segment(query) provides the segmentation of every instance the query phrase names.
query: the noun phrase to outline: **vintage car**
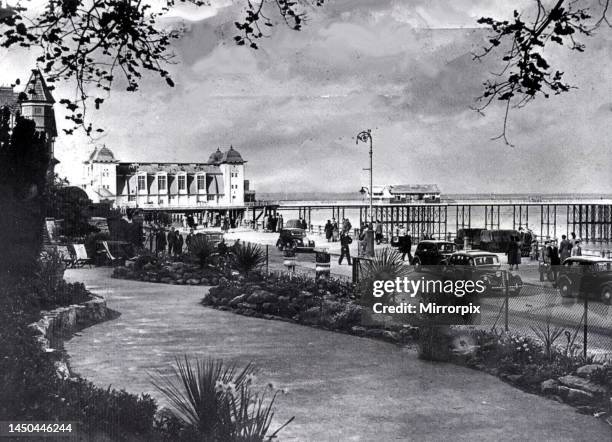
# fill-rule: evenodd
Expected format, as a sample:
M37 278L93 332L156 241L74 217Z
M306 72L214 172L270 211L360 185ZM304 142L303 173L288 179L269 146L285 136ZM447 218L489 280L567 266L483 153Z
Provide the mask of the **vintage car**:
M462 251L454 253L443 262L444 266L444 273L447 278L466 281L470 280L475 281L483 281L486 288L484 294L490 294L497 292L503 294L505 289L504 278L504 271L501 270L501 264L497 255L493 253L482 251L475 250L471 251ZM509 294L517 295L520 293L523 283L519 275L508 272L508 286Z
M280 231L276 246L279 250L294 249L299 252L310 252L314 250L315 244L313 240L308 240L306 232L303 228L296 227L301 224L299 220L288 220Z
M491 252L507 252L508 249L513 237L520 237L518 230L511 230L495 229L493 230L481 230L479 249Z
M462 250L464 247L465 238L468 242L468 245L474 248L478 249L480 246L480 240L481 232L486 229L480 228L462 228L457 231L456 238L453 240L458 250Z
M557 286L562 297L585 296L593 299L597 299L606 304L612 303L612 259L589 256L576 256L567 258L560 267L557 282Z
M421 271L423 266L438 266L455 251L455 244L452 242L440 240L423 240L418 243L412 262L416 271Z

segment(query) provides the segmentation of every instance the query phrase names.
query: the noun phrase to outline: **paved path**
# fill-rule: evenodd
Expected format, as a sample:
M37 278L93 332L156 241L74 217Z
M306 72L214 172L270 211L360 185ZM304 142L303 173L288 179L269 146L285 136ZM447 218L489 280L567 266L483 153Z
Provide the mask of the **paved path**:
M277 398L277 416L279 421L295 416L295 421L281 433L282 440L321 441L453 440L609 440L612 433L607 425L591 417L578 414L568 406L518 390L489 375L450 364L431 363L418 360L414 351L385 343L286 323L245 317L202 307L197 304L206 291L200 287L176 286L109 279L110 269L67 270L67 278L85 282L92 290L107 297L109 307L121 312L121 317L86 329L65 344L74 370L101 386L112 385L135 393L148 392L158 397L146 374L157 369L166 370L175 356L187 353L200 356L220 358L241 364L253 360L261 370L259 378L289 392Z

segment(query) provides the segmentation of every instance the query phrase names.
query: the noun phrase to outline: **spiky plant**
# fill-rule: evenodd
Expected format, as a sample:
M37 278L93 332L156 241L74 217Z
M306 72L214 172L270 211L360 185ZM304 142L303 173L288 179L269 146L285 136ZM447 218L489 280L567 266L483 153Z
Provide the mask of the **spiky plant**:
M216 251L214 244L210 241L203 235L197 234L192 238L188 247L189 254L198 260L199 266L204 267L208 263Z
M185 356L176 360L176 367L173 367L173 378L164 378L159 373L153 376L153 384L170 402L172 414L179 420L186 429L196 432L201 440L207 442L225 441L232 442L258 442L271 439L283 428L293 420L293 417L273 433L268 435L269 428L274 414L273 409L276 393L268 400L265 392L258 392L253 389L252 381L255 370L250 362L241 371L234 365L226 365L220 360L192 360Z
M375 256L370 260L365 260L361 261L361 278L357 287L358 293L360 294L361 304L369 306L374 302L373 291L374 281L380 280L383 281L393 281L397 278L403 278L411 273L410 267L404 264L401 254L393 248L386 248L375 251ZM387 301L394 295L390 294L381 298L377 298L379 303Z
M239 241L232 247L233 264L236 269L242 272L247 276L252 271L266 263L266 254L262 247L256 244L248 243L243 243Z
M562 335L564 331L564 327L554 326L551 327L552 320L551 315L548 315L545 324L543 325L530 326L531 329L539 340L540 340L543 346L546 357L550 360L552 360L555 341Z

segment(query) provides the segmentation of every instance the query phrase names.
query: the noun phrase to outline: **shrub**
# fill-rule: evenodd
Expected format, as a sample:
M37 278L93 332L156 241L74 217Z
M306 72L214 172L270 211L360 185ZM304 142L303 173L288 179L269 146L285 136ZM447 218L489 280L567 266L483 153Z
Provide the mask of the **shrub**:
M59 252L55 250L50 250L52 251L42 253L38 263L38 268L35 277L37 280L39 286L46 294L52 294L56 291L59 284L63 279L64 272L66 267Z
M250 272L262 266L266 261L266 254L262 247L256 244L248 243L245 244L239 241L234 244L232 248L232 260L235 267L246 275L248 276Z
M203 268L210 260L215 253L216 252L214 244L210 241L203 235L199 234L193 236L190 243L188 248L189 254L193 256L198 261L199 265Z
M346 330L350 330L352 327L360 324L362 320L363 308L360 306L351 302L345 303L342 310L334 314L332 318L332 325L335 329Z
M274 414L272 408L276 397L276 393L268 400L265 392L260 393L253 390L252 384L254 369L251 363L238 372L235 365L225 365L221 360L190 360L187 356L182 359L177 358L174 370L174 379L163 378L160 374L153 377L153 385L170 401L175 418L179 420L184 427L198 433L200 440L209 441L262 441L274 437L288 422L271 435L267 434Z
M376 250L373 260L364 260L362 266L362 274L363 276L358 285L357 290L360 296L360 303L366 306L371 306L374 301L373 294L373 287L374 281L379 280L388 281L407 276L411 271L409 266L404 265L401 255L398 251L390 248ZM390 294L378 299L378 302L388 302L389 298L394 296Z

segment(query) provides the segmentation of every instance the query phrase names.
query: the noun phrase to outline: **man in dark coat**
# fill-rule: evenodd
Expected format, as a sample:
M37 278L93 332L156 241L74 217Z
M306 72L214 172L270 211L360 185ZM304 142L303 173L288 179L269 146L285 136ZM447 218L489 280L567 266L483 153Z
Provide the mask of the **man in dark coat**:
M553 274L553 285L557 286L556 285L557 277L558 277L559 267L561 263L556 239L550 243L549 256L550 260L551 270Z
M339 265L341 265L344 257L347 257L348 265L352 265L351 264L350 248L349 247L352 242L352 239L348 233L342 232L340 238L341 250L341 254L339 260Z
M166 234L162 227L157 229L156 238L156 253L158 254L164 251L165 251L166 245L167 245Z
M174 248L174 252L175 256L178 256L182 254L184 242L183 236L179 233L177 232L176 234L176 238Z
M191 229L185 240L185 243L187 247L188 252L192 242L192 241L195 235L194 236L194 231L195 230Z
M399 240L398 250L402 255L402 260L405 260L406 255L408 255L409 263L413 262L412 261L411 249L412 247L412 238L408 230L400 235Z
M324 228L325 234L325 236L328 242L330 242L332 237L333 227L330 220L327 220L327 222Z
M176 233L174 227L171 227L170 231L168 232L167 237L168 254L172 256L174 249L176 241Z

